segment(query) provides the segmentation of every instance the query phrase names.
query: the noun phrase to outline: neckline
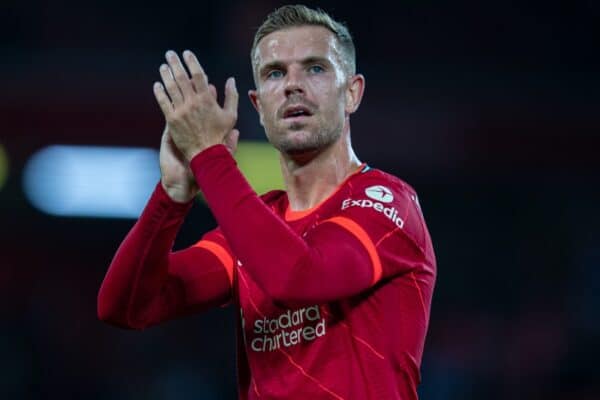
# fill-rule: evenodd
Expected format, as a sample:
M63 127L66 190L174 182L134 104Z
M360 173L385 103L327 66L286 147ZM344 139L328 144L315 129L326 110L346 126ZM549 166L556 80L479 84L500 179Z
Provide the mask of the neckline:
M305 217L312 213L339 192L340 189L353 177L359 173L365 172L369 169L366 163L361 163L358 168L342 181L331 194L324 199L316 205L308 209L304 210L295 211L290 208L289 198L287 198L287 192L286 197L287 202L286 209L284 215L285 222L296 221Z

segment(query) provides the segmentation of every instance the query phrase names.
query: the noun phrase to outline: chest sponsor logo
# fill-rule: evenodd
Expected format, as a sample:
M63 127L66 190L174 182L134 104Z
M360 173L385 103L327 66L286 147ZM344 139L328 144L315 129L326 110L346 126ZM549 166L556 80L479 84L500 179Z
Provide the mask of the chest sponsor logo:
M377 201L384 203L388 203L392 202L394 198L392 193L390 189L384 186L379 185L375 185L365 189L365 194L370 198Z
M370 208L377 212L382 214L390 220L399 228L403 228L404 224L404 220L399 216L399 212L396 208L392 206L386 207L383 203L367 199L356 200L348 198L343 201L341 208L343 210L354 207L366 208Z
M326 319L321 317L319 306L316 305L295 310L288 310L274 318L263 317L262 319L257 319L253 322L250 346L251 350L257 352L263 352L272 351L282 348L288 348L299 344L303 342L311 342L326 334Z

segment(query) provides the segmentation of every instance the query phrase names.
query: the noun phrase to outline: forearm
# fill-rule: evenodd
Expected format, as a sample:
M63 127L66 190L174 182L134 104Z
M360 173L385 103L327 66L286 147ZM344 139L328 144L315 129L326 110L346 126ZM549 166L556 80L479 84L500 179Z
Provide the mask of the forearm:
M163 189L157 186L139 219L121 244L112 261L98 294L98 315L100 319L123 327L138 328L144 325L144 320L156 319L150 307L154 298L160 295L168 276L169 256L174 239L192 203L180 204L170 201Z
M224 147L214 146L201 153L192 160L191 167L199 186L203 192L212 211L234 252L243 263L244 268L263 289L276 300L298 302L321 302L343 297L356 293L368 287L372 278L369 256L355 238L338 230L326 233L334 236L323 242L308 242L296 233L259 198L249 185Z

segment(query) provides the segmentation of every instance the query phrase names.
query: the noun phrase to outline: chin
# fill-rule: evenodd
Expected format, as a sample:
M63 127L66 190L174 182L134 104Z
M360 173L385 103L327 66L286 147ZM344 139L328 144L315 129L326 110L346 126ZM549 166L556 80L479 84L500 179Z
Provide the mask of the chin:
M276 148L283 153L296 156L301 155L307 155L307 156L318 153L332 145L336 140L327 140L327 137L323 137L318 135L307 135L309 136L295 137L287 137L277 143Z
M316 152L329 146L338 139L340 135L331 133L310 130L306 124L293 123L293 124L273 130L267 137L274 147L282 153L293 155L310 154Z
M304 130L287 130L280 138L279 142L280 146L287 151L301 151L315 149L313 148L318 147L319 138L312 132Z

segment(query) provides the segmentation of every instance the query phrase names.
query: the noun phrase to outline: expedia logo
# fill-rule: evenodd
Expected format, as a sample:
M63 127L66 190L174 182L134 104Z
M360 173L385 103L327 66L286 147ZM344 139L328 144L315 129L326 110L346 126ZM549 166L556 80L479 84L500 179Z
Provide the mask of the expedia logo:
M383 203L388 203L392 202L394 198L390 189L384 186L379 185L375 185L365 189L365 194L371 199L379 201Z
M385 207L382 203L366 199L358 200L351 199L347 199L342 202L342 208L340 209L344 210L352 207L371 208L376 211L384 215L393 222L398 228L403 228L404 222L402 218L398 215L398 211L394 206L389 207ZM391 196L391 193L388 195Z

